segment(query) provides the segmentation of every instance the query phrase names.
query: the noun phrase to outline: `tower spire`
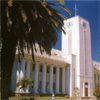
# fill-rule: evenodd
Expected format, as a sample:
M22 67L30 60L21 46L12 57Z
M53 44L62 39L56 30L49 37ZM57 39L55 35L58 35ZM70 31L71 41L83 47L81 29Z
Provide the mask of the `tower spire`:
M77 16L77 12L78 10L76 6L76 3L75 5L75 9L74 7L75 12L75 16Z

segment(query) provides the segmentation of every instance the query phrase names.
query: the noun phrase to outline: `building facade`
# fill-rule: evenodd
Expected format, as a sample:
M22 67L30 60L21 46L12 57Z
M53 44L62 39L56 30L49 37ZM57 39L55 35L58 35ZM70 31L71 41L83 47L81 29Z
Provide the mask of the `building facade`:
M75 88L79 88L80 90L80 95L78 96L83 97L87 96L89 97L93 96L93 87L94 89L97 82L100 78L100 63L98 62L92 61L91 52L91 38L89 22L79 16L75 16L67 20L67 22L65 19L64 23L66 30L66 34L65 36L62 32L61 51L54 49L52 49L51 54L51 56L47 55L44 51L43 55L40 53L39 48L37 44L36 45L38 52L35 52L35 62L32 61L31 55L31 51L28 52L27 47L25 50L25 54L24 58L21 58L21 62L19 64L18 59L18 53L16 50L16 55L12 73L12 79L11 88L11 92L18 93L23 93L24 91L20 89L19 91L19 88L21 87L15 88L15 84L24 77L27 77L31 79L33 83L33 87L27 87L26 91L24 92L29 93L48 93L65 94L70 95L68 96L73 97L75 92Z

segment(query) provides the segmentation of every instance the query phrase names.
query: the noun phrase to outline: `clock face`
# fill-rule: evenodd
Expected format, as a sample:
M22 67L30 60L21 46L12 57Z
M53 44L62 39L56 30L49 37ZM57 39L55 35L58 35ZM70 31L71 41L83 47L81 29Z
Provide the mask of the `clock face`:
M69 22L67 25L68 29L69 28L74 24L71 22Z
M86 26L87 26L85 22L83 22L83 27L86 28Z

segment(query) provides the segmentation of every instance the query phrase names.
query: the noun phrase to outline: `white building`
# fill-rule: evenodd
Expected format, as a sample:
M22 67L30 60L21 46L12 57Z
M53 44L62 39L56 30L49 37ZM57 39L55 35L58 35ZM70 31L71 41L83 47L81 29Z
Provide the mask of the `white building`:
M16 50L16 55L12 73L12 80L11 87L11 91L15 93L23 93L23 91L21 89L19 92L18 88L15 88L15 85L18 81L19 80L24 77L29 77L33 82L33 87L27 87L27 88L26 92L29 93L53 93L53 92L57 94L67 94L71 97L73 97L74 92L75 94L75 89L76 87L80 89L80 97L84 97L86 96L90 97L93 96L93 89L100 78L100 63L98 62L92 61L91 54L91 38L89 22L79 16L75 16L67 20L67 22L65 19L64 23L66 30L66 34L65 36L62 32L62 40L61 51L54 49L52 49L51 54L53 55L49 56L44 52L42 56L40 52L39 53L39 48L37 53L35 53L35 63L33 63L31 56L31 52L28 53L26 48L25 53L25 57L23 58L21 58L21 63L18 62L18 54ZM37 47L38 49L38 44Z

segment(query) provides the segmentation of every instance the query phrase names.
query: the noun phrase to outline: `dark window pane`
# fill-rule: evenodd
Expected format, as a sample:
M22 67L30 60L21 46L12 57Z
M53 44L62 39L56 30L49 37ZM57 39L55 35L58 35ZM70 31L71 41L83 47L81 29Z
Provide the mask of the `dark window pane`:
M40 68L40 72L42 72L43 66L41 64Z
M33 86L30 87L33 88L34 84L34 80L33 82L32 80Z
M35 71L35 64L33 64L33 71Z
M46 89L49 89L49 82L46 82Z
M53 83L53 90L55 90L55 83Z
M53 69L53 74L56 74L56 68Z
M51 72L50 71L50 67L48 65L47 69L47 73Z
M42 84L40 80L39 85L39 89L41 89L41 86Z
M85 85L88 85L87 81L86 83L85 81Z

